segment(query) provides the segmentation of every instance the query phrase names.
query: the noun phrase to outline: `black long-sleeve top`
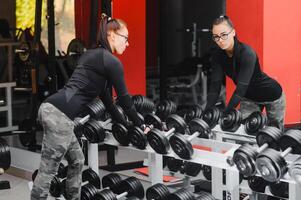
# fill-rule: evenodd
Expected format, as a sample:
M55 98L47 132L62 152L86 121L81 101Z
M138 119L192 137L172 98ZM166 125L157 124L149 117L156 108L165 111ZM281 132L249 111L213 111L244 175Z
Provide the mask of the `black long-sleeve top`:
M207 104L206 108L214 106L219 96L221 88L225 75L231 78L236 85L236 88L230 99L230 100L226 108L226 111L236 107L239 103L242 97L258 102L273 101L279 98L282 93L282 89L279 83L275 80L271 78L261 70L258 58L254 50L249 46L241 42L235 37L234 45L234 49L233 56L229 57L225 51L226 50L219 49L214 52L211 59L212 72L211 77L211 83L209 88L209 92L207 98Z
M114 107L111 93L112 85L117 95L118 101L121 106L130 119L134 122L134 124L139 126L143 123L139 118L127 89L124 78L124 71L123 66L119 59L109 51L101 47L93 49L87 50L80 58L77 66L67 84L59 91L46 99L45 102L48 102L52 104L68 116L72 120L77 117L86 105L98 96L101 98L106 107L117 120L120 116L116 115L116 107Z

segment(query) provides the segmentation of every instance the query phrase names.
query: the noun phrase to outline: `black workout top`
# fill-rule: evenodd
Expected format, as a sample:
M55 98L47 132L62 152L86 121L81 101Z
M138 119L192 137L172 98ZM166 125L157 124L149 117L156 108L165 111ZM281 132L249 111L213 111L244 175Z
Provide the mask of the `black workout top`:
M68 116L72 121L76 117L78 117L80 113L86 105L98 96L102 100L106 107L111 113L113 115L115 114L114 109L111 90L113 86L117 95L118 101L120 105L128 116L134 123L136 125L141 125L142 123L138 116L125 84L123 66L119 59L106 49L100 47L93 49L87 50L80 58L77 66L67 84L59 91L46 99L45 102L48 102L52 104ZM118 116L112 116L118 120Z
M263 72L261 70L258 58L254 50L249 46L239 41L235 38L233 57L229 57L224 50L220 49L220 48L214 52L211 61L212 70L211 81L209 92L207 98L207 104L206 108L214 106L219 96L221 88L225 75L231 78L236 85L236 89L232 95L226 110L230 110L231 108L235 108L239 103L242 97L258 102L273 101L279 98L282 93L282 89L279 83L275 80L271 78Z

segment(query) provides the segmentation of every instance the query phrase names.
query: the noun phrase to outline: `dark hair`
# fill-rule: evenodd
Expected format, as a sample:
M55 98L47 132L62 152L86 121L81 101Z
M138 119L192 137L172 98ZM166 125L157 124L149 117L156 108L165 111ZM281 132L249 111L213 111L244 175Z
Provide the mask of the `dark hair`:
M111 51L112 51L110 47L109 43L107 39L107 35L109 31L113 31L115 32L120 29L127 26L127 25L123 20L119 19L114 19L108 16L104 13L102 13L99 27L98 36L97 40L99 44L100 45L105 48Z
M218 25L224 22L228 22L226 23L228 24L230 28L234 28L234 26L232 22L229 17L225 15L222 15L220 16L213 21L212 26L213 29L213 26Z

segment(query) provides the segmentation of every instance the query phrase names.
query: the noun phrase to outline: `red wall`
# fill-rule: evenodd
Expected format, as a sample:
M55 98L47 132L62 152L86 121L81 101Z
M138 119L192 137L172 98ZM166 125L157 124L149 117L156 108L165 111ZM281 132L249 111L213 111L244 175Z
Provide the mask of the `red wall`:
M281 0L271 0L269 1L264 1L264 15L263 19L264 23L264 35L263 48L264 58L263 62L264 66L264 70L274 78L279 81L285 91L287 103L286 120L286 124L301 122L301 99L300 95L301 89L301 29L300 16L301 0L290 0L289 2Z
M129 45L127 49L123 55L119 56L123 64L124 64L126 81L131 94L140 94L145 95L146 91L146 22L146 5L145 0L113 0L113 12L112 14L114 18L120 18L126 21L128 26L129 34Z
M298 10L301 5L301 1L297 0L291 0L289 3L285 1L279 0L261 1L263 0L244 0L243 4L241 0L227 0L226 6L227 8L226 12L232 19L240 40L247 43L253 47L258 54L263 71L273 78L280 82L286 94L287 104L285 123L290 124L300 122L301 116L300 96L301 76L301 23L299 23L300 16L298 16ZM233 89L235 88L233 84L228 84L231 81L227 80L227 98L231 96Z
M145 0L113 0L112 13L112 17L117 18L123 19L127 23L129 32L129 45L124 53L119 57L123 64L124 65L126 82L129 90L130 94L140 94L145 95L146 91L146 74L145 76L146 68L146 28L145 24L146 20L146 15ZM75 5L76 37L82 40L87 47L88 42L89 32L89 25L90 21L89 17L90 13L90 0L77 0ZM102 2L99 0L99 6ZM99 11L99 16L101 14Z

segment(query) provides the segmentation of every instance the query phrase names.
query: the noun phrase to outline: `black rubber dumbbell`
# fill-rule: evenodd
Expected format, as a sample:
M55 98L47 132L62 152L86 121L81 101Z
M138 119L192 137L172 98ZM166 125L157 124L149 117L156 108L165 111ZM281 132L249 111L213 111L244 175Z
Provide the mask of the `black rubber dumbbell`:
M287 164L285 158L289 153L296 154L301 154L301 131L299 130L295 130L291 129L291 130L286 131L284 135L279 139L280 148L282 149L282 152L277 151L273 149L268 148L263 152L258 155L256 161L256 166L258 170L264 179L270 182L275 182L279 181L282 176L286 173L288 169Z
M195 200L216 200L216 198L209 193L204 191L201 191L195 194Z
M0 175L3 173L4 173L4 170L10 169L9 168L11 164L11 157L9 145L7 143L3 138L0 138L0 170L1 172L2 170L2 173L0 172Z
M203 112L203 116L202 119L209 125L210 129L213 129L219 122L221 115L221 111L216 107L212 107L207 109Z
M167 198L167 200L195 200L195 198L194 194L190 191L184 188L182 188L178 190L173 193L170 194Z
M203 109L202 109L201 105L197 104L190 106L185 113L184 120L185 118L186 122L190 122L192 119L197 118L201 118L203 113Z
M137 178L133 177L129 177L121 182L118 187L120 187L120 189L122 193L117 194L113 192L113 191L109 189L105 189L97 193L97 194L95 197L95 199L106 200L117 200L121 199L125 197L130 197L134 196L140 198L140 199L144 198L144 189L141 183Z
M96 99L86 105L85 109L82 114L84 115L84 117L78 120L74 120L74 132L77 137L79 137L82 135L83 131L83 127L86 122L90 119L93 118L97 119L101 117L105 112L105 107L103 103L100 99Z
M117 114L121 119L115 120L113 124L112 125L112 133L114 137L119 143L120 144L124 146L128 146L130 142L130 136L129 138L128 128L132 126L132 123L128 118L121 107L117 105L115 105ZM144 121L144 119L142 115L138 113L138 117L142 120L140 121Z
M167 161L167 168L172 172L179 172L186 175L195 177L196 176L201 172L203 166L201 164L197 163L190 162L188 161L184 161L170 157Z
M235 109L232 109L226 113L223 113L221 117L220 124L220 126L223 131L234 132L240 127L242 120L242 116L241 112Z
M177 106L173 101L169 100L164 100L160 101L157 105L156 110L156 115L159 116L161 120L165 121L168 116L172 114L175 114L177 110Z
M110 118L105 121L98 121L100 120L91 119L87 122L85 124L82 129L82 132L83 134L90 143L98 143L103 142L108 132L109 131L103 128L113 121L112 120L111 118Z
M140 127L135 126L135 127L130 128L128 132L130 138L130 142L131 144L139 149L145 149L148 143L147 136L148 133L144 133L144 129L143 131ZM163 130L163 124L160 118L154 114L150 113L144 116L144 122L147 128L148 127L149 129L153 129L155 128L161 130Z
M233 161L237 167L240 173L246 177L254 176L256 173L256 163L255 165L257 155L262 152L269 147L275 149L279 150L280 148L278 142L282 134L281 130L275 127L268 127L268 126L258 132L256 138L257 143L260 148L256 148L248 144L245 144L241 146L236 150L235 151L233 155Z
M256 136L258 132L266 126L268 121L266 115L259 111L257 111L252 113L246 118L245 123L245 132L250 135L254 135Z
M168 116L166 120L167 131L166 132L155 128L149 131L147 135L147 139L150 145L154 150L157 153L162 154L166 154L169 152L170 148L170 144L168 140L168 138L172 135L177 133L181 134L185 134L186 133L187 125L184 119L178 115L174 114Z
M171 146L173 150L180 158L185 159L191 159L192 156L194 151L192 146L191 141L192 140L197 137L201 137L205 135L209 135L211 132L211 130L207 123L201 119L197 118L192 120L191 120L189 124L189 128L190 132L193 135L187 136L188 137L179 134L175 134L170 137L169 141Z
M256 176L252 176L248 178L248 185L250 188L252 190L256 192L264 193L267 185L269 185L269 182L262 178L263 177Z
M157 184L156 184L150 187L146 190L146 199L149 200L166 200L169 195L170 195L170 191L168 189L164 184L159 183Z
M65 178L67 176L67 172L68 166L64 166L64 164L60 162L57 174L51 181L50 186L49 193L54 197L58 197L62 194L62 190L61 187L58 187L56 186L60 185L60 178ZM38 169L34 171L32 175L32 181L34 181L38 173Z
M142 114L144 116L149 113L153 113L155 110L155 105L153 101L146 97L141 95L136 95L132 96L133 103L137 111L138 112Z

